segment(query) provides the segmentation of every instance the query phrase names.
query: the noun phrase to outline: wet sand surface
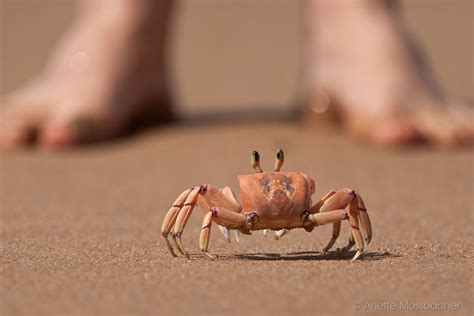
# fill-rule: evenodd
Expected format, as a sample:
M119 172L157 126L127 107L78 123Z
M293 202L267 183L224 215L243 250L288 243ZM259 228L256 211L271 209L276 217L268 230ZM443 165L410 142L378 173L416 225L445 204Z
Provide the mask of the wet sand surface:
M179 100L189 122L156 129L105 145L58 153L26 151L2 155L0 162L1 254L2 263L0 289L1 315L243 315L375 314L391 309L393 313L409 314L432 303L451 315L473 315L473 152L469 150L434 150L424 146L408 150L383 151L355 142L339 133L305 128L285 119L296 87L302 47L298 21L300 8L285 0L268 9L266 2L244 2L243 6L230 1L224 8L215 3L204 6L185 2L177 42L177 77L180 83ZM192 186L207 183L219 186L230 185L239 196L236 175L250 173L250 151L260 150L264 170L272 169L275 151L280 148L286 152L285 170L305 172L317 181L315 200L330 190L348 187L355 189L364 197L373 223L374 237L365 257L358 262L348 262L354 252L341 258L332 253L322 257L319 251L331 237L331 227L318 227L310 234L297 229L278 242L257 232L241 238L241 242L228 244L216 227L212 228L210 251L221 255L217 261L209 261L199 253L198 240L203 212L196 208L182 238L192 256L191 260L170 257L161 239L159 230L165 213L179 193ZM472 3L459 1L454 5L433 1L428 9L422 0L409 5L406 14L432 55L443 85L457 95L472 96L472 14ZM27 2L7 2L3 21L7 27L1 67L6 79L1 86L3 92L11 89L40 67L53 40L70 17L70 5L53 1L47 3L49 9ZM348 237L348 226L345 222L336 247L344 246ZM237 104L241 115L233 114L228 104ZM222 44L216 53L215 42ZM25 17L32 22L24 25Z

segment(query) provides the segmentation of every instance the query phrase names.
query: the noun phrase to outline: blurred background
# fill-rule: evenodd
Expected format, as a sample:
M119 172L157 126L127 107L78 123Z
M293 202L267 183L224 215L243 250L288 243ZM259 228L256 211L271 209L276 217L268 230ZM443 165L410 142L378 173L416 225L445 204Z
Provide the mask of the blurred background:
M472 217L474 206L474 152L469 149L444 150L423 146L400 150L384 150L359 143L340 133L320 133L290 122L275 122L262 115L261 121L232 124L178 124L150 130L135 136L98 145L52 153L34 149L16 151L0 155L1 260L0 315L274 315L355 314L355 303L408 302L460 303L459 315L473 315L472 287L474 260ZM262 1L182 0L176 16L173 40L173 64L179 103L186 116L239 109L264 109L265 113L290 111L298 85L304 42L302 19L303 2L286 0ZM255 149L260 151L264 171L272 169L275 152L280 148L285 151L284 171L302 171L316 180L316 200L331 189L354 188L364 197L374 228L374 237L365 259L351 264L332 253L322 257L318 251L330 238L331 226L319 227L309 234L302 230L293 231L278 242L259 233L243 237L240 244L226 242L214 226L209 250L222 256L214 263L201 257L197 242L202 221L202 210L196 209L183 234L183 240L193 259L170 258L159 232L164 215L179 193L192 186L207 183L222 187L228 185L240 196L235 175L251 173L250 152ZM441 85L453 96L474 98L474 2L470 0L409 0L401 2L402 12L407 24L426 51ZM41 69L51 50L73 17L73 2L66 0L0 0L0 93L11 91ZM349 229L345 222L336 248L347 243Z
M304 42L302 13L304 9L304 1L277 0L273 1L228 1L190 0L181 2L174 22L172 55L179 103L186 114L190 114L194 111L212 111L224 108L261 106L285 109L291 106L298 85ZM415 0L401 2L402 12L408 26L420 41L433 65L436 76L447 91L455 96L473 98L474 39L474 2L470 0ZM11 91L32 75L40 71L51 50L73 17L73 0L1 0L0 15L1 24L0 37L1 50L0 67L1 80L0 93Z

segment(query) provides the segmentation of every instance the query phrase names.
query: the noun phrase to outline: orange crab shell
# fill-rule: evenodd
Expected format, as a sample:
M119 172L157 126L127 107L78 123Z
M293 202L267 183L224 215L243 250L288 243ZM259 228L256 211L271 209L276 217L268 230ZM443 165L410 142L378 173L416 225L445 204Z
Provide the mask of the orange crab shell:
M268 221L282 219L299 219L303 211L309 209L311 205L311 196L314 192L315 186L314 180L302 173L296 172L266 172L257 174L243 175L239 175L238 178L243 206L242 212L245 214L254 212L258 214L260 221Z

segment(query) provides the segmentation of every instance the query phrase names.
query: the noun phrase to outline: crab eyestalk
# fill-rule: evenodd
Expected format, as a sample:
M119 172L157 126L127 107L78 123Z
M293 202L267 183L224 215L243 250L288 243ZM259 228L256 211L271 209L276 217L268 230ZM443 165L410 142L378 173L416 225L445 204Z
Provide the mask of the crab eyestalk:
M258 173L262 173L263 171L260 166L260 156L258 152L257 151L253 151L251 155L251 164L254 170Z
M274 171L276 172L280 171L281 168L284 162L284 154L282 150L281 149L277 152L276 156L275 165Z

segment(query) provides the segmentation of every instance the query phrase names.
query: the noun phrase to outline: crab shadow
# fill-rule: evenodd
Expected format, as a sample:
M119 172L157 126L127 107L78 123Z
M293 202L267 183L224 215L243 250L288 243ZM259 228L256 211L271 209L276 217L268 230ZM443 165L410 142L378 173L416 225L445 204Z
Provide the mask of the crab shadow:
M335 252L330 252L324 255L317 251L305 251L303 252L294 252L281 254L277 253L256 253L238 254L220 255L218 259L225 260L239 260L262 261L278 261L282 260L289 261L347 261L353 258L356 252L357 251L350 251L343 254L339 254ZM376 261L391 258L401 257L401 255L388 253L389 252L366 252L361 259L364 260Z

